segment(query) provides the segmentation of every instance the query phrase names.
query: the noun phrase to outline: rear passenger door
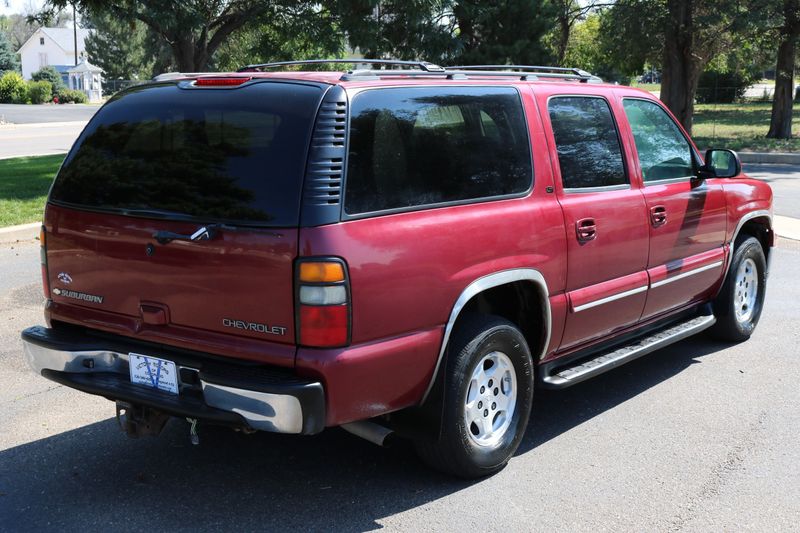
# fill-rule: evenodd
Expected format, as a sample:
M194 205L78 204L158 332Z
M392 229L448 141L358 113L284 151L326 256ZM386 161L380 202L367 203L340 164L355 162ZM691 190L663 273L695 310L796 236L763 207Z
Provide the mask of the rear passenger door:
M645 202L639 189L632 185L621 145L619 132L608 99L592 95L550 96L539 95L538 100L552 129L554 146L550 148L556 182L556 194L562 208L568 243L567 294L569 307L560 349L570 349L636 323L639 319L646 300L648 284L646 271L649 235Z
M656 316L706 297L721 278L724 259L723 245L726 231L726 203L722 185L715 179L700 181L694 179L696 160L693 148L681 130L661 105L655 101L638 98L622 98L623 109L628 120L637 157L636 161L643 185L643 194L648 208L650 239L648 270L651 285L642 319Z

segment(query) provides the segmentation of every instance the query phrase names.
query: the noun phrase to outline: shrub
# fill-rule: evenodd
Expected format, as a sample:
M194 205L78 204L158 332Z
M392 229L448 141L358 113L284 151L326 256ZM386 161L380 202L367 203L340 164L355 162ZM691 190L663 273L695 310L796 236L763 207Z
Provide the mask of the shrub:
M34 104L41 104L51 102L53 94L52 85L49 81L35 81L29 82L27 87L29 100Z
M58 98L58 103L62 104L69 103L86 103L88 99L85 93L78 90L65 89L58 92L57 96Z
M28 98L25 81L20 74L10 71L4 74L0 79L0 103L26 103Z
M756 81L758 80L760 73L755 73L744 71L731 71L723 73L711 71L706 71L701 74L698 85L698 89L696 93L696 99L698 103L731 103L741 100L746 89Z
M33 81L46 81L50 83L54 93L57 93L66 88L66 87L61 76L53 66L46 66L30 75Z

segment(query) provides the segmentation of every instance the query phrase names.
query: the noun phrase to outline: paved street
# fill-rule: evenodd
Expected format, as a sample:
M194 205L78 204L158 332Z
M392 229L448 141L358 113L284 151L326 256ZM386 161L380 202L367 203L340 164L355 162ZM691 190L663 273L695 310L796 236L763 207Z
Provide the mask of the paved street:
M6 104L0 104L0 124L5 123L23 124L57 122L88 121L99 108L100 104L72 104L54 105L50 104L40 105Z
M775 214L800 219L800 166L790 165L768 165L744 164L744 171L752 177L764 180L769 183L773 190Z
M0 159L4 158L62 153L66 154L85 126L86 122L63 122L59 123L4 125L0 125Z
M470 483L447 478L423 468L406 446L384 450L337 429L309 438L261 434L246 436L224 429L200 428L201 446L191 447L186 423L173 420L160 437L129 440L117 429L111 402L66 389L31 373L22 357L18 331L42 320L37 244L26 243L0 249L0 531L51 530L288 530L358 531L385 528L392 530L520 530L737 531L796 530L800 517L800 367L796 364L800 332L800 245L784 241L776 252L763 318L753 339L738 345L718 344L704 337L687 340L586 383L561 392L537 391L535 411L520 452L507 469L491 479Z

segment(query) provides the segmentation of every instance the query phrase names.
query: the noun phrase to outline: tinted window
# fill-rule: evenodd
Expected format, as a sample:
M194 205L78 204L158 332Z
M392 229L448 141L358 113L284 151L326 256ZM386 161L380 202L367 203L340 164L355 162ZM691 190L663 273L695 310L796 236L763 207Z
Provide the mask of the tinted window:
M529 189L532 179L531 154L520 97L514 88L483 88L457 87L444 90L435 88L390 89L365 91L355 97L352 106L345 209L350 214L523 193Z
M693 176L694 171L692 149L675 123L659 105L645 100L627 99L623 101L625 111L633 133L644 181L653 181Z
M298 224L299 198L305 168L308 140L322 90L314 86L284 83L258 83L234 89L197 89L168 84L132 91L112 100L96 114L68 157L52 189L51 200L77 206L117 211L197 219L204 222L220 220L244 223L284 226Z
M618 135L608 103L604 99L589 97L569 97L551 98L548 108L558 155L563 188L582 188L621 185L629 183L626 178Z

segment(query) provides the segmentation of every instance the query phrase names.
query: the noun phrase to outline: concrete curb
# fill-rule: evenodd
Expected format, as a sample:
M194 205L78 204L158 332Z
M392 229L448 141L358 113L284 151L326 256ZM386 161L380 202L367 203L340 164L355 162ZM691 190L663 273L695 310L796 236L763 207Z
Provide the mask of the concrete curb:
M742 163L759 164L783 164L800 165L800 153L788 153L766 152L739 152L738 154Z
M31 241L38 238L41 225L41 221L33 223L0 228L0 244L6 244L24 241Z

